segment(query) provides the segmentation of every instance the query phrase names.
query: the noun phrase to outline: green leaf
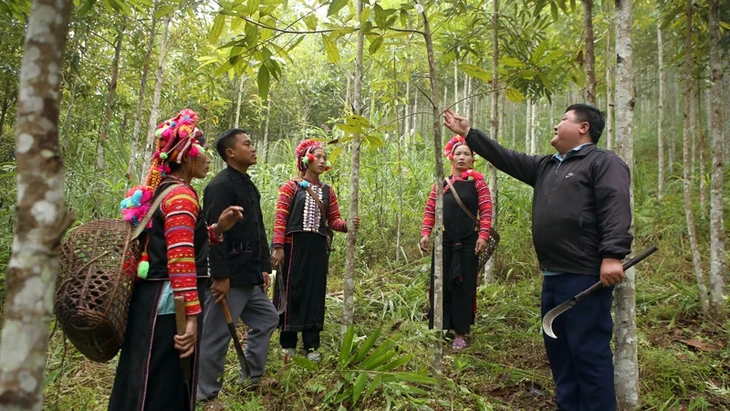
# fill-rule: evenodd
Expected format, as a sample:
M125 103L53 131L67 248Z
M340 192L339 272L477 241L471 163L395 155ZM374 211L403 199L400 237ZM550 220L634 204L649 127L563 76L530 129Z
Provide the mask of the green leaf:
M316 30L318 22L318 20L315 14L311 14L306 16L303 20L306 26L309 30Z
M259 27L251 23L247 23L244 30L246 40L248 47L254 47L258 43L259 37Z
M296 356L290 358L296 364L310 371L317 371L318 367L318 365L314 362L304 357Z
M360 25L362 26L368 21L371 9L370 6L365 6L363 9L359 18Z
M382 374L376 374L376 375L370 384L367 391L364 396L363 398L367 398L370 397L380 384L382 379Z
M370 148L380 148L384 146L385 144L384 140L379 136L377 135L368 135L364 140Z
M350 125L362 128L372 128L370 121L366 118L362 116L358 115L350 115L345 118L345 122Z
M270 84L270 75L268 70L265 65L262 64L259 69L257 80L259 95L264 101L268 96Z
M86 0L84 4L80 7L78 11L79 15L84 15L90 11L93 7L96 4L97 0Z
M353 401L353 405L355 405L359 399L363 391L368 380L367 373L361 373L358 377L353 387L353 393L352 397Z
M722 27L727 30L730 30L730 24L720 20L719 25Z
M354 330L353 326L349 326L342 340L341 344L339 360L339 365L343 368L347 365L350 354L352 347L354 335Z
M217 14L215 18L209 36L209 42L214 44L217 43L220 36L224 27L225 21L225 16L221 14Z
M520 102L525 100L525 96L518 90L514 88L508 88L505 90L505 94L508 100L512 102Z
M323 34L322 37L324 45L325 50L329 61L334 64L339 64L340 60L340 55L335 41L333 41L330 37Z
M535 4L535 8L533 13L533 17L538 17L543 8L547 5L547 0L538 0Z
M408 354L389 363L383 366L378 370L383 372L392 370L404 365L409 361L411 360L412 356L411 354Z
M246 10L250 16L254 14L258 11L259 5L260 4L259 0L248 0L246 6Z
M370 54L374 54L380 48L383 43L383 39L384 40L382 36L378 36L373 40L370 43L368 50Z
M348 134L357 134L362 132L362 129L358 127L353 126L343 123L336 123L334 127L339 129ZM342 138L340 141L342 142Z
M397 378L397 380L416 383L423 384L434 384L438 381L431 377L417 373L413 372L396 372L392 374Z
M551 9L551 13L554 21L557 22L559 19L558 9L557 5L553 2L550 3Z
M499 59L499 64L501 65L513 67L518 68L524 68L525 64L520 60L516 58L507 56L503 57Z
M374 345L381 332L380 327L370 335L360 347L357 352L353 360L353 362L357 363L366 357L368 353Z
M348 4L348 0L333 0L330 4L328 9L327 16L331 16L337 13L338 12Z
M476 78L488 83L492 82L492 73L487 71L482 68L472 64L465 64L465 63L458 66L460 70L466 74L471 77Z

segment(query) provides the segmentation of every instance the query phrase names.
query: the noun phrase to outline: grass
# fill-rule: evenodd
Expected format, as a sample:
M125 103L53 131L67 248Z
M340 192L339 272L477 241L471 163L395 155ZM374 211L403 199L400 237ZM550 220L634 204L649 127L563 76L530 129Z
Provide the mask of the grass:
M336 402L332 399L353 379L366 370L342 369L338 363L340 346L341 278L333 277L329 283L326 328L322 336L324 359L319 367L291 362L285 366L279 356L277 332L273 335L266 374L274 383L254 390L245 390L237 386L236 354L230 349L221 399L231 410L336 409L380 410L553 410L554 389L540 333L539 295L540 281L537 275L508 274L509 270L502 266L502 277L498 283L480 285L478 292L478 316L468 348L462 353L454 353L446 346L441 380L435 385L404 382L380 386L352 407L352 397ZM708 323L698 316L697 291L687 266L685 274L663 271L669 257L660 243L660 251L643 266L638 278L637 309L642 410L730 410L730 352L728 348L728 324ZM397 356L412 356L398 371L409 371L426 375L431 374L433 336L428 331L424 314L427 303L426 285L429 261L424 258L400 267L363 267L357 282L354 341L360 344L377 329L383 330L374 345L392 343ZM52 337L46 388L46 410L104 410L113 379L115 363L95 364L83 358L70 345L62 365L61 333ZM720 352L703 351L683 343L682 339L693 339L720 346ZM372 382L374 373L366 378Z

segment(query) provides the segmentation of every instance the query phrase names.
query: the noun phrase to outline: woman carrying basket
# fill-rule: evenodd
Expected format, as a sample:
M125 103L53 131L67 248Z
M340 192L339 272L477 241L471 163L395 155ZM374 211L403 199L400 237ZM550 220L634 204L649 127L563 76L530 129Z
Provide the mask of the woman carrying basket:
M476 290L479 255L486 250L491 226L492 205L489 190L483 175L471 169L475 160L473 152L462 137L456 135L446 144L445 153L452 165L452 174L447 180L443 188L444 194L443 271L444 275L443 328L447 330L453 330L455 335L452 345L453 350L461 350L467 346L466 337L475 318L476 310ZM424 251L428 250L435 218L436 186L434 185L426 203L419 247ZM431 273L429 327L433 329L433 291L434 269L432 261ZM478 214L478 225L476 220Z
M278 269L274 298L274 303L280 314L280 341L284 360L294 355L297 342L297 333L302 332L303 345L309 359L316 362L321 361L321 354L317 351L320 345L320 333L323 329L325 310L325 300L329 255L328 237L332 235L332 231L348 232L346 222L341 217L336 195L332 187L320 181L320 175L331 168L322 144L314 140L303 140L295 150L297 166L302 178L288 181L280 188L275 217L273 241L272 265ZM354 217L354 226L359 228L359 218Z
M135 285L131 299L127 326L108 410L194 410L198 345L200 329L198 319L202 309L198 296L199 288L204 282L197 279L207 276L207 258L209 243L221 241L223 234L242 218L242 208L231 207L224 211L215 225L207 226L200 214L198 195L190 184L192 179L205 177L208 171L210 160L204 149L205 141L203 134L196 126L198 118L194 111L186 109L160 125L155 133L158 139L156 150L145 185L132 188L122 203L124 218L132 224L139 223L148 211L154 214L140 241L144 250L138 270L139 280ZM186 324L184 334L176 335L174 297L184 297ZM188 373L184 372L180 360L189 356ZM149 210L158 196L163 196L155 210Z

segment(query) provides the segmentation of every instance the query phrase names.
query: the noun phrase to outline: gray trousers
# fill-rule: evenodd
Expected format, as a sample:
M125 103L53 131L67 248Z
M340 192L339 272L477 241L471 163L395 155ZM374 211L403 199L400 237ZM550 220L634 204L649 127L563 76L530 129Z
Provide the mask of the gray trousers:
M235 323L239 317L249 328L245 352L251 378L258 378L263 374L267 358L269 344L271 336L279 321L279 317L272 302L259 286L230 288L227 301L228 308ZM197 399L202 401L216 396L221 390L223 383L224 366L226 361L226 356L231 338L221 306L215 303L215 299L210 289L206 287L204 296L203 331L200 348L199 373L197 392Z

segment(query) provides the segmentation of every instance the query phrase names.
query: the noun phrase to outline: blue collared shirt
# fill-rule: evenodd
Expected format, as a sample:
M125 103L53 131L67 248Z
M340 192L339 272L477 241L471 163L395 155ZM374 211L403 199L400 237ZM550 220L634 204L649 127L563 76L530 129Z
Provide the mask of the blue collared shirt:
M557 159L559 163L558 168L562 163L570 152L576 152L586 145L593 144L592 142L587 142L576 147L567 152L565 156L559 153L556 153L552 156ZM543 270L543 274L546 276L552 276L561 275L565 272L560 272L547 270Z

